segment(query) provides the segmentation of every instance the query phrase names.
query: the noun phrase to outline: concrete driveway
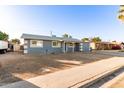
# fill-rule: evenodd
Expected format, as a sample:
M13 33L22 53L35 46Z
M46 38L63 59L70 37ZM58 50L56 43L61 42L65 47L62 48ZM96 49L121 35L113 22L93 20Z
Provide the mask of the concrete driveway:
M36 88L40 88L38 87L43 88L41 87L46 88L60 88L75 87L79 87L79 85L87 83L87 82L92 80L94 78L100 75L102 75L102 74L112 70L113 69L114 69L124 66L124 58L122 57L113 57L111 58L99 61L93 63L85 64L85 65L72 68L60 71L59 71L45 75L40 76L33 78L22 81L17 82L4 86L1 87L6 88L26 88L24 87L32 88L30 87Z
M118 52L122 50L97 50L96 53L107 55L116 56L120 57L124 57L124 52Z

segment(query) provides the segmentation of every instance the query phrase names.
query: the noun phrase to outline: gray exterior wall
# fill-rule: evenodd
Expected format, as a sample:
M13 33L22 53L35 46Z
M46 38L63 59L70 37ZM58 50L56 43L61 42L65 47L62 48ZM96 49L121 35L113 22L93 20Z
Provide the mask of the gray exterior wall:
M61 42L61 47L59 47L57 48L57 47L52 47L52 41L49 40L41 40L41 41L43 41L43 47L30 47L30 40L25 39L27 41L27 48L25 48L24 50L27 50L27 52L28 54L57 54L57 53L63 53L65 48L64 42ZM68 44L66 44L66 49L68 50L66 52L73 52L73 47L69 47ZM79 49L78 48L79 48L79 44L77 44L74 49L74 51L78 51ZM40 40L39 41L40 41Z
M80 43L77 43L76 42L74 51L80 51Z
M90 52L90 43L86 42L84 42L83 45L83 52Z
M58 53L62 53L62 45L60 48L56 48L52 47L52 41L49 41L43 40L43 47L30 47L30 40L26 40L28 41L28 45L27 43L28 47L27 50L29 54L47 54Z
M67 46L67 52L73 52L73 47L69 47L69 44L67 44L66 48Z
M66 43L66 52L73 52L73 47L69 47L68 43ZM63 51L65 48L64 41L62 44L63 49L62 47Z
M73 52L73 48L72 47L68 47L68 52Z

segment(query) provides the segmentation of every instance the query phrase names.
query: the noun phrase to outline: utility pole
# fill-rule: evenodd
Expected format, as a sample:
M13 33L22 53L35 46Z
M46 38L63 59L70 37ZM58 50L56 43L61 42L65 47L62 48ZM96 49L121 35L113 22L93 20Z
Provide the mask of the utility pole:
M52 37L52 31L51 29L50 34Z

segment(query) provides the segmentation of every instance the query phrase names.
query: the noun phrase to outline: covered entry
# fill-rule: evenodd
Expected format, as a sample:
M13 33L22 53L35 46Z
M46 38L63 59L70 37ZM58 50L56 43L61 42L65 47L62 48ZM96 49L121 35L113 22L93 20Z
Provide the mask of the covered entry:
M66 52L71 52L80 51L79 46L80 48L80 43L70 42L64 42L62 48L63 46L63 50L64 54Z
M64 42L62 46L63 50L64 53L69 52L74 52L75 50L75 43L73 42Z

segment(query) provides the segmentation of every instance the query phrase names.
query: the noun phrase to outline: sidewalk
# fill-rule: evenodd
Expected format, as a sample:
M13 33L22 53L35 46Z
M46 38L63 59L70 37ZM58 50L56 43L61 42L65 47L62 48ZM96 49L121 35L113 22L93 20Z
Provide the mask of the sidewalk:
M124 66L124 58L120 57L114 57L112 58L111 58L95 62L76 67L64 70L63 70L56 72L45 75L42 75L37 77L22 81L17 82L4 86L1 87L5 88L21 88L30 87L28 88L35 87L52 88L61 88L74 87L78 87L78 84L83 84L87 83L90 79L91 80L100 75L104 75L102 74L112 70L113 68L113 70L120 67Z

